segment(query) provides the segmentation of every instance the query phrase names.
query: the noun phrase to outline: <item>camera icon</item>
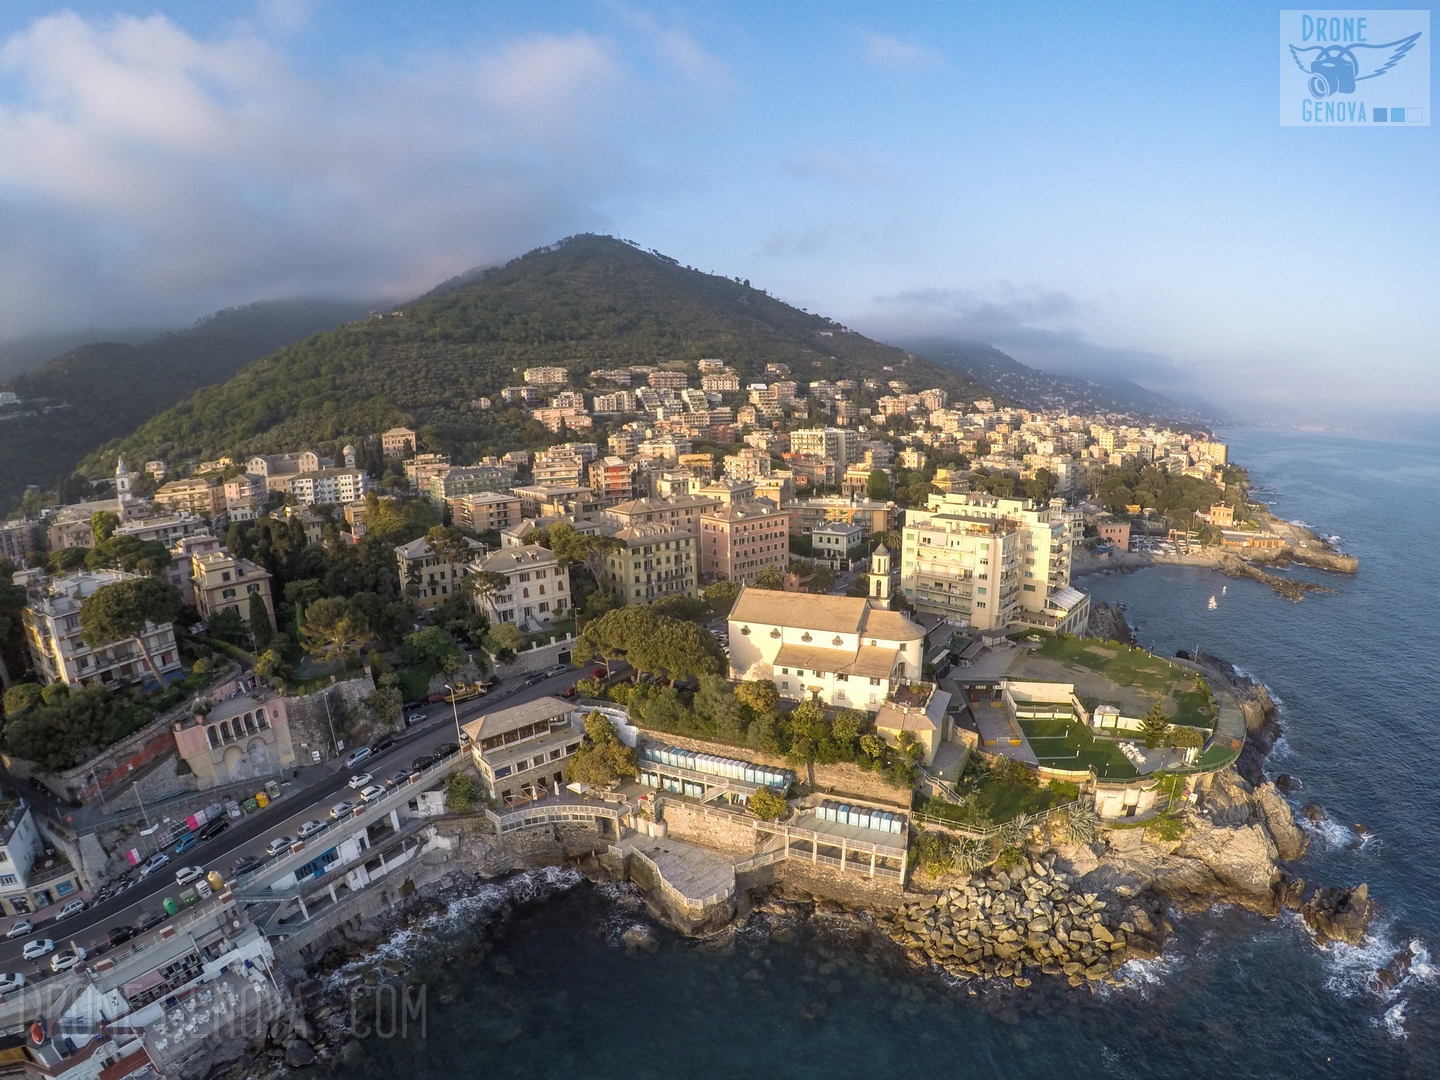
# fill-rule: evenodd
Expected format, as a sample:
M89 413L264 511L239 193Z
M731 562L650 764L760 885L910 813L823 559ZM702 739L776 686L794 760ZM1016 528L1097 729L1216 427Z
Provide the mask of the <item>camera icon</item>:
M1355 91L1358 64L1350 49L1338 46L1329 46L1323 50L1310 66L1311 77L1308 84L1312 97L1322 99L1334 94L1350 94Z

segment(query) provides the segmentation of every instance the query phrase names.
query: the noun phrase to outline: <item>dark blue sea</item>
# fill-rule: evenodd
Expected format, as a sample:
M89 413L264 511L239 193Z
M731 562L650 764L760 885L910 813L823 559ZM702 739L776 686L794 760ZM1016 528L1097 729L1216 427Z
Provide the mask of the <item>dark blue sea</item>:
M1307 523L1361 560L1355 577L1299 571L1336 589L1293 605L1258 583L1190 569L1162 568L1084 579L1096 599L1124 602L1142 643L1165 653L1200 646L1265 681L1280 706L1285 735L1269 761L1269 773L1287 772L1304 782L1293 803L1317 802L1331 814L1293 873L1330 885L1367 881L1380 909L1365 947L1318 949L1292 915L1270 920L1231 910L1179 920L1165 958L1132 967L1133 985L1093 995L1043 978L1029 989L970 990L904 967L887 942L848 923L815 919L777 938L760 928L716 949L665 935L657 955L627 956L619 935L642 916L626 887L598 887L560 871L523 876L493 889L392 947L417 956L430 984L425 1037L369 1038L339 1071L342 1076L450 1080L457 1077L704 1078L868 1078L910 1076L1167 1077L1440 1077L1440 997L1428 954L1440 940L1440 870L1436 856L1440 736L1437 540L1440 536L1440 446L1246 430L1226 433L1234 458L1249 468L1258 493L1282 517ZM1389 993L1376 990L1372 973L1403 949L1416 958L1410 977ZM1370 830L1362 844L1352 825Z

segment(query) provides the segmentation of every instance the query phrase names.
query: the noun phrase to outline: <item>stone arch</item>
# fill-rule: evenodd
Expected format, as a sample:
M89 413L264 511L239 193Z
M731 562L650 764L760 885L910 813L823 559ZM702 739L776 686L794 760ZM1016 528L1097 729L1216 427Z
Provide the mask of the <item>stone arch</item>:
M252 738L248 745L246 755L251 775L263 775L270 771L270 754L268 745L262 738Z
M212 749L220 747L222 743L218 728L214 725L209 725L206 730L209 744Z
M240 780L249 777L248 762L244 752L240 746L232 744L226 748L223 761L223 774L228 776L230 780Z

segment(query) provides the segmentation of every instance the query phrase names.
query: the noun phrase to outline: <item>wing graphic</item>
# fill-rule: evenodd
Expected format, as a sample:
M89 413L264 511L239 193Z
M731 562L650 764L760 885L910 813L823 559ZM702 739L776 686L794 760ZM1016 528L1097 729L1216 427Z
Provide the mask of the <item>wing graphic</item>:
M1347 47L1352 50L1393 50L1383 64L1368 74L1356 75L1357 81L1377 77L1396 65L1414 46L1421 36L1421 32L1417 32L1407 37L1390 43L1380 45L1354 44ZM1356 52L1357 65L1363 69L1369 62L1366 58L1367 54ZM1292 45L1292 53L1295 51Z
M1302 54L1313 54L1323 51L1323 47L1319 46L1304 48L1298 48L1291 45L1288 46L1293 58L1301 70L1309 74L1311 70L1308 62L1314 58L1308 56L1302 60Z

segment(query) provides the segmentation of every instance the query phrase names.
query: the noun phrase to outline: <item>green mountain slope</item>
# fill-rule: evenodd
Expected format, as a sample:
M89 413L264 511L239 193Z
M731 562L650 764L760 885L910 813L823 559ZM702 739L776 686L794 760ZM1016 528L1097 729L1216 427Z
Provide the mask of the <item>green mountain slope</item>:
M356 438L403 422L419 426L432 443L460 456L514 448L539 437L514 412L473 410L471 402L519 381L523 367L554 363L582 373L600 367L717 357L731 361L744 376L759 378L767 361L788 363L796 380L851 377L904 378L915 388L939 385L964 398L987 392L962 375L857 335L818 315L802 312L747 284L682 267L674 260L611 238L585 234L520 257L505 266L456 278L408 306L295 343L248 367L224 384L200 390L86 462L91 475L108 473L119 451L130 461L290 450Z
M227 380L244 366L290 342L365 315L370 306L352 302L299 300L260 303L216 313L184 331L165 334L141 344L98 342L75 349L1 385L17 394L22 404L0 410L0 508L19 496L29 484L51 489L71 474L80 461L108 441L124 436L151 417L205 386Z

